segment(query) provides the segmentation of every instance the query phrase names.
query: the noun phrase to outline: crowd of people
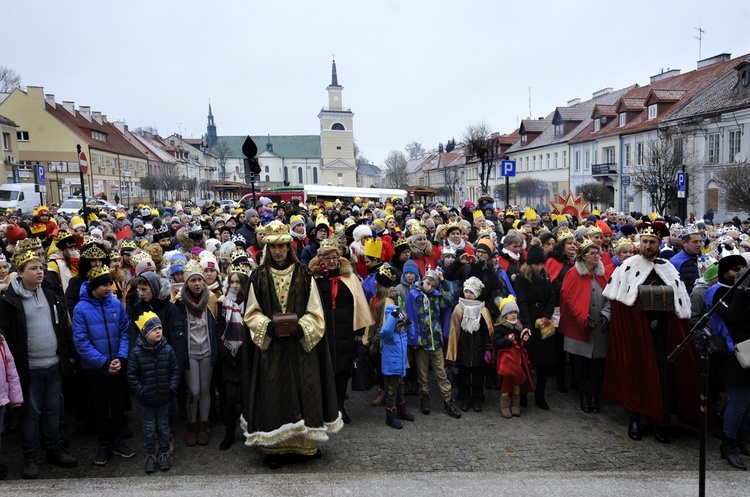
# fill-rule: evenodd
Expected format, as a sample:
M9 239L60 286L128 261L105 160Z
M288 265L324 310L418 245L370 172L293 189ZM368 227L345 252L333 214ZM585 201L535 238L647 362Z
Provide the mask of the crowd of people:
M9 212L0 217L0 426L20 425L24 478L39 477L38 451L46 450L46 463L70 468L78 465L60 431L60 414L64 408L97 434L99 443L93 463L104 466L113 455L131 459L137 452L129 446L128 410L140 409L146 474L171 469L176 427L185 422L185 446L209 445L211 426L225 425L218 449L227 450L235 441L238 424L245 444L258 447L270 468L321 456L318 445L352 421L346 410L347 388L378 388L371 405L384 407L386 425L398 430L416 418L407 407L407 396L418 396L418 409L424 416L432 413L431 385L436 383L444 412L452 418L484 410L486 389L500 390L499 419L520 417L532 397L535 407L549 411L548 381L553 379L559 392L577 391L583 413L599 414L603 400L621 403L628 414L627 435L636 442L646 434L669 444L671 420L696 425L699 414L699 361L692 346L671 363L666 357L688 334L691 327L745 274L750 257L750 220L731 219L719 226L707 219L684 224L677 218L608 211L582 217L468 202L459 207L394 198L381 203L361 200L276 204L263 197L254 204L220 208L208 201L202 208L179 203L104 211L93 206L87 218L60 214L55 205L38 207L32 216ZM711 319L712 355L711 410L722 438L720 455L736 468L747 469L741 455L750 456L750 369L746 369L741 344L750 338L743 311L750 305L750 281L748 277Z

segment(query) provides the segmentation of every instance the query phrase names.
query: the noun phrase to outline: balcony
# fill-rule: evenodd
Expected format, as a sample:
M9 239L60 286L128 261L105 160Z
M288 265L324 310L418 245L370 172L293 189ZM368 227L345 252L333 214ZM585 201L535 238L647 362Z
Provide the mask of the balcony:
M614 162L607 162L609 163L592 164L591 166L592 176L604 176L617 175L617 164Z

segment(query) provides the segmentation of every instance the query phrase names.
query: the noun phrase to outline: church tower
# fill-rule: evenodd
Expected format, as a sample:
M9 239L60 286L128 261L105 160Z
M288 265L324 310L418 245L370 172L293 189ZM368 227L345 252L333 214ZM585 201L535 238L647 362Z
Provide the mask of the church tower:
M212 112L210 101L209 102L208 119L206 141L206 145L208 149L213 148L217 143L217 133Z
M332 64L332 74L331 83L326 89L328 93L328 106L321 109L319 114L321 138L321 156L322 180L320 184L325 185L356 187L356 165L354 157L353 114L349 108L343 107L342 94L343 87L339 86L335 58Z

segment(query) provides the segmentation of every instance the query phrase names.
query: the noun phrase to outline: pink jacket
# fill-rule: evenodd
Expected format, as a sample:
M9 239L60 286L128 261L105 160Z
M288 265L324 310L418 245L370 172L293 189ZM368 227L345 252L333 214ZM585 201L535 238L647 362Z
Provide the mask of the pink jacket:
M13 357L4 339L0 348L0 407L9 403L15 406L23 404L23 396L20 381Z

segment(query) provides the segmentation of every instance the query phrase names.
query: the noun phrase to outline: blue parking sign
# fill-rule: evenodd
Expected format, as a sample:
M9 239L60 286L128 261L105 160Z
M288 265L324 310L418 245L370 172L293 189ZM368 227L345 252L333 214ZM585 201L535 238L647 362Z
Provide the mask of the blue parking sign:
M501 163L501 175L507 177L514 177L516 174L516 161L510 160L502 160Z
M687 173L683 172L678 172L677 175L677 191L686 191L686 179Z

